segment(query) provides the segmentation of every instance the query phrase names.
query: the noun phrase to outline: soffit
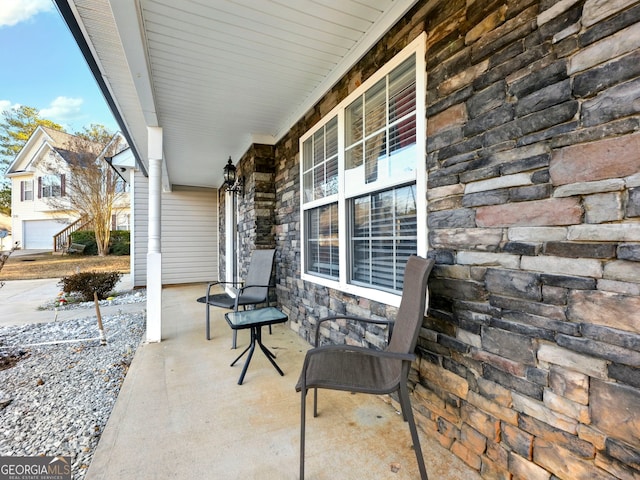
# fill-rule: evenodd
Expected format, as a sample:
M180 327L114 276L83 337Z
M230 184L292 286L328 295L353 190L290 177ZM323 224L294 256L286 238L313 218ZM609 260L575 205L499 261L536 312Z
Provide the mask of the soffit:
M417 0L181 0L74 0L72 6L103 78L144 163L147 153L147 126L162 126L165 166L165 184L217 187L222 183L222 169L229 155L236 162L252 143L274 143L392 26L415 4Z

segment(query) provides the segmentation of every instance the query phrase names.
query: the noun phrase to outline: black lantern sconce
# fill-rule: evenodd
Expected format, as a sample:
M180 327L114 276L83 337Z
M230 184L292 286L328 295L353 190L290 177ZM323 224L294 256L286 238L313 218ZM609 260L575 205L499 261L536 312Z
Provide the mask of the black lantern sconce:
M242 197L244 194L244 184L245 182L244 177L237 178L237 174L236 169L232 162L231 157L229 157L228 162L224 168L224 185L229 193L230 192L239 193Z

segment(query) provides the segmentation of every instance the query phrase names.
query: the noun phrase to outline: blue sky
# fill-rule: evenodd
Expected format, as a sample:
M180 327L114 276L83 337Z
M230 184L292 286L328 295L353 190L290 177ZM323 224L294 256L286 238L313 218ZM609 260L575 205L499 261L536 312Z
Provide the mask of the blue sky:
M78 47L52 0L0 0L0 112L23 104L39 110L41 117L54 121L62 125L70 132L80 131L83 127L94 123L103 125L113 132L117 131L118 127Z

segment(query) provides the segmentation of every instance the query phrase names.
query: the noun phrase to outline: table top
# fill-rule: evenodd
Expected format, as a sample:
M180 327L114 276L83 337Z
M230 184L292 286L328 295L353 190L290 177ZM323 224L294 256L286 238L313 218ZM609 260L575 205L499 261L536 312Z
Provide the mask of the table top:
M225 313L225 318L232 329L241 329L287 322L288 318L282 311L275 307L267 307L250 310Z

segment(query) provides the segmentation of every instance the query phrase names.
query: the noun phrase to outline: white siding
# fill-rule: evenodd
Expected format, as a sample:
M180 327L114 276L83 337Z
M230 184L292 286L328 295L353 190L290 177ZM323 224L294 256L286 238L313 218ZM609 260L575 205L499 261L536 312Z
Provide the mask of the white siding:
M217 193L215 189L177 187L171 192L162 194L161 246L162 256L162 285L212 281L217 279L218 266ZM134 186L134 246L133 278L135 286L146 285L146 262L148 227L147 214L147 202L148 188L147 179L140 174L136 174L136 180Z
M132 227L131 252L131 274L133 281L133 285L138 287L146 285L146 259L148 235L148 179L139 171L135 171L132 192L132 203L131 207L133 212Z

